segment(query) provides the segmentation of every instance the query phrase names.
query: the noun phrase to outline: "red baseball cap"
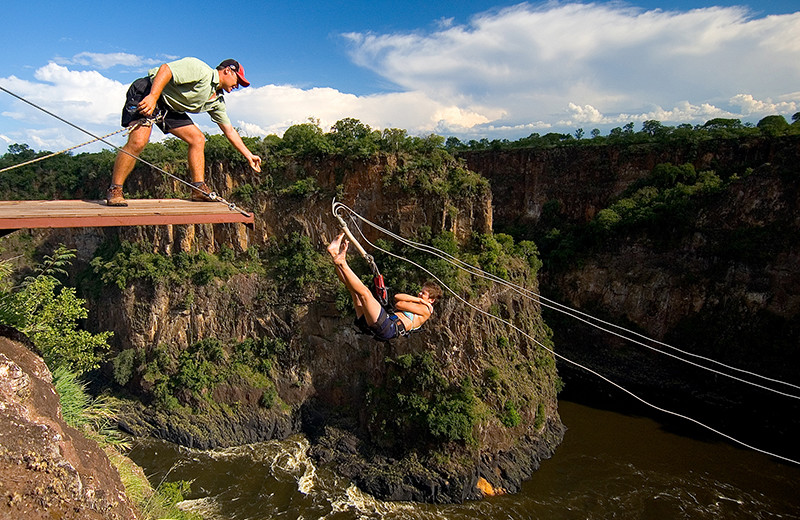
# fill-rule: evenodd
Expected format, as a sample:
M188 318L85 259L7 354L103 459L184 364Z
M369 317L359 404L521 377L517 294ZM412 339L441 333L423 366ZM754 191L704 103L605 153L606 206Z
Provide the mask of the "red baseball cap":
M244 69L237 60L231 59L226 59L219 64L217 68L219 70L226 68L230 68L236 72L238 80L238 84L243 87L246 87L250 85L250 82L245 78L244 73Z

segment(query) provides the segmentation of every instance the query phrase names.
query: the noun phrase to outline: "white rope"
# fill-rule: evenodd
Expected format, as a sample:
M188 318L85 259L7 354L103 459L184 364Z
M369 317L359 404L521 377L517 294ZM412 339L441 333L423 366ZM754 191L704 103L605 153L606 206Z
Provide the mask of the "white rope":
M0 170L1 173L32 164L76 149L98 141L98 140L107 138L127 130L126 128L104 135L100 138L93 139L89 141L73 146L57 152L53 152L47 155L35 158L25 162L6 167Z
M343 205L346 209L361 220L375 229L413 248L434 255L471 274L508 287L522 296L538 303L542 306L566 315L600 330L690 365L776 394L799 400L800 396L747 380L703 365L662 350L596 324L589 320L594 320L604 325L615 328L671 349L685 355L707 361L728 369L772 382L800 389L800 386L768 377L749 371L728 365L718 361L674 347L617 325L601 320L586 313L546 298L534 292L466 263L455 257L433 247L406 239L370 221Z
M800 462L750 445L693 418L658 406L647 401L608 378L593 370L554 351L511 322L484 310L467 301L453 290L432 272L413 261L384 249L369 241L358 226L356 226L364 241L374 248L386 254L406 262L425 272L434 279L450 293L465 305L482 314L493 318L507 325L557 357L595 376L611 385L645 405L663 413L686 420L744 447L763 454L798 465ZM371 222L343 204L337 203L353 215L374 228L394 238L398 236ZM430 246L425 246L441 253L440 259L451 256ZM411 242L399 237L400 242ZM469 266L476 271L481 271L477 267ZM485 273L487 278L493 278L489 273Z

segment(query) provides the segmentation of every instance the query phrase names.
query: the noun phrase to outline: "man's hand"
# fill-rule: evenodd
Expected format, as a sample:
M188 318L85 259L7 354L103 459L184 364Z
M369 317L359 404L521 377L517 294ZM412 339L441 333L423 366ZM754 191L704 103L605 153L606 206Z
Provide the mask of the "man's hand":
M137 105L139 112L147 117L151 116L155 111L159 99L164 88L173 77L171 70L167 64L162 64L159 69L156 75L152 80L150 93L142 99L142 101Z
M155 96L151 93L144 97L141 102L137 106L139 112L143 115L148 117L153 114L157 106L158 96Z
M260 157L255 155L251 155L248 159L251 168L257 172L261 172L261 159Z

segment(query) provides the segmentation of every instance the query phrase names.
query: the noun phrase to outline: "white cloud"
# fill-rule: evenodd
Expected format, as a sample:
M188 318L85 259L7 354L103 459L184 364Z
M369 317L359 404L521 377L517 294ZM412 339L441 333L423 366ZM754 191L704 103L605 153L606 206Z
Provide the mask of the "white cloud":
M800 93L795 93L794 97L795 101L786 101L774 102L770 99L762 100L757 100L750 94L739 94L730 99L731 105L740 107L741 113L746 116L753 115L763 115L780 113L789 114L796 113L800 108Z
M383 34L365 32L344 34L354 64L370 69L397 86L396 92L355 95L329 87L299 88L288 84L245 88L226 97L231 118L246 136L281 135L289 126L317 118L326 131L335 121L352 116L376 129L401 128L416 136L432 132L470 138L519 138L534 132L571 132L577 127L604 129L654 118L666 124L701 123L718 116L755 120L775 112L788 116L800 110L800 13L757 18L744 7L714 7L686 11L644 10L617 3L546 3L533 5L525 3L476 15L466 24L455 24L452 19L441 19L433 31ZM155 60L130 54L82 52L68 59L47 64L36 71L33 80L0 77L0 84L73 122L102 134L117 128L126 85L111 78L108 70L120 66L136 69L159 63ZM16 121L16 128L0 127L6 141L37 143L51 150L83 139L45 115L21 103L0 99L0 109L6 121ZM204 115L194 118L202 130L219 131Z
M605 114L591 105L579 106L573 103L569 103L569 115L564 119L558 121L556 125L564 127L581 127L587 125L605 126L626 124L630 122L643 122L649 120L656 120L664 122L681 122L704 121L714 118L736 118L740 115L706 103L695 105L685 101L676 104L672 109L665 109L661 107L654 107L650 110L638 113L627 113Z
M410 91L422 93L434 101L455 103L460 109L488 114L490 110L505 115L493 121L493 128L524 128L529 121L547 121L555 126L576 123L613 123L659 117L674 122L711 116L754 116L795 109L800 99L796 92L800 79L800 13L756 18L743 7L715 7L686 11L641 10L616 3L565 4L552 2L541 5L521 4L503 10L476 15L467 25L448 26L434 32L393 34L351 33L344 35L350 45L353 60ZM755 103L739 96L746 91L756 100L782 99L778 102Z
M0 79L0 84L21 97L77 126L96 134L105 134L120 126L120 114L127 86L104 76L96 71L75 71L54 63L50 63L34 71L34 81L25 80L12 76ZM90 140L90 136L21 101L13 99L9 108L3 111L3 116L17 121L17 130L4 130L5 135L14 142L25 143L36 149L58 150Z
M80 65L94 67L101 69L106 69L117 66L124 66L130 68L140 68L151 67L161 64L160 60L146 58L132 54L126 53L104 53L82 52L77 54L70 59L60 59L56 61L63 65Z
M14 76L0 79L8 89L31 102L64 118L77 124L83 123L102 124L117 124L127 86L119 82L110 79L95 71L75 71L54 63L49 64L36 70L34 76L37 81L22 80ZM13 116L41 120L44 116L27 105L17 100L14 111L6 111Z
M391 128L403 128L414 134L430 133L443 126L468 128L498 117L503 114L495 109L487 113L461 108L456 105L435 101L421 92L390 93L367 96L357 96L329 88L302 89L290 86L267 85L262 87L251 87L234 93L226 98L229 113L237 120L240 128L262 135L273 133L280 135L289 126L306 122L310 118L318 119L322 128L327 130L337 121L346 117L353 117L376 129Z

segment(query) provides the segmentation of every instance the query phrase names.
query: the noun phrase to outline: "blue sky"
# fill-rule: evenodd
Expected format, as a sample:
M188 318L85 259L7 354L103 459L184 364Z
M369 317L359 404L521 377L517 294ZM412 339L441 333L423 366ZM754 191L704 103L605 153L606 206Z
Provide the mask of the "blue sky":
M287 127L314 118L326 129L339 118L355 117L375 128L405 128L411 135L439 134L467 139L521 138L535 132L572 132L578 128L607 130L631 122L658 119L666 124L701 123L714 117L735 117L754 122L772 113L790 116L800 110L800 8L795 0L732 2L721 1L555 2L428 1L228 2L143 2L133 5L111 2L44 2L35 0L5 2L0 63L0 85L98 134L118 129L119 112L127 85L151 67L178 57L196 56L213 65L230 56L241 61L253 86L226 96L231 119L245 136L281 135ZM39 149L57 150L87 140L86 136L0 92L0 154L14 141ZM193 118L205 132L219 131L205 114Z

